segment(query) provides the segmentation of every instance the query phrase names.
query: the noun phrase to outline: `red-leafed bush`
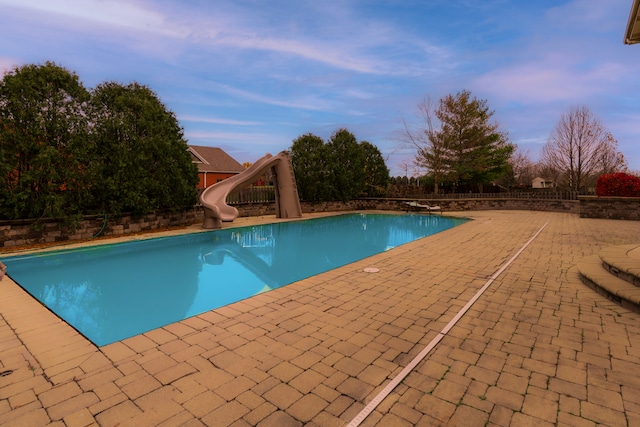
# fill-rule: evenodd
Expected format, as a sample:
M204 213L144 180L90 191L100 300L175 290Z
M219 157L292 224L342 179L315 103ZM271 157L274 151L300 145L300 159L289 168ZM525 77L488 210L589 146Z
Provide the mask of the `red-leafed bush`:
M612 174L604 174L599 177L596 184L596 192L598 196L636 197L640 197L640 178L635 176L624 173L614 173Z

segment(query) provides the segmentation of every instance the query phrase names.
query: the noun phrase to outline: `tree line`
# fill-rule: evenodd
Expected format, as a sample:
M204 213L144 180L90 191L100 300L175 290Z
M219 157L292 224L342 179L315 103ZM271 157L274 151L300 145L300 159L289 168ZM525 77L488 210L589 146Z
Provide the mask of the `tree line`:
M528 154L510 142L508 135L496 122L491 121L494 112L490 110L486 100L477 99L466 90L453 95L447 95L434 105L428 98L418 104L417 124L404 121L398 139L415 150L414 164L427 172L421 179L433 188L433 192L482 191L484 185L497 185L509 189L530 187L534 178L541 177L550 181L558 188L574 191L584 191L594 188L599 175L627 171L627 164L623 154L618 151L617 141L587 106L572 107L561 116L543 149L540 161L534 163Z
M71 222L87 214L119 214L126 211L140 215L164 208L179 210L192 207L197 200L197 168L191 160L183 130L175 116L149 87L135 83L104 82L91 89L85 88L76 74L52 62L39 65L26 65L7 72L0 82L0 219L41 218L62 218ZM436 105L427 99L418 104L418 123L403 122L399 140L415 149L414 164L427 171L419 180L436 192L456 192L481 191L489 184L511 188L528 186L537 175L551 180L559 187L579 191L594 186L599 175L627 170L626 160L617 149L617 141L587 107L574 107L562 115L542 151L542 159L536 163L510 141L507 133L492 118L494 114L486 102L465 91L443 97ZM404 179L391 179L381 151L368 141L358 141L352 133L343 128L335 131L327 141L311 133L298 136L289 148L300 198L307 201L349 200L354 198L387 196L394 185L402 185Z
M17 67L4 75L0 83L0 219L43 218L59 218L71 223L88 214L117 215L125 211L139 215L166 208L178 210L191 207L197 202L197 168L191 161L183 131L174 115L149 87L135 83L104 82L91 89L85 88L76 74L52 62ZM291 148L293 165L301 198L312 201L345 200L368 195L383 195L390 176L379 149L367 141L358 142L353 134L344 128L334 133L327 143L315 135L307 134L295 139Z
M164 207L177 210L193 206L196 201L197 167L192 163L182 129L173 113L162 103L151 89L137 83L104 82L91 89L85 88L76 74L52 62L39 65L24 65L6 73L0 83L0 219L37 218L61 218L71 222L87 214L118 214L124 211L142 215Z
M174 113L167 108L150 88L135 82L126 84L110 81L99 84L93 89L86 89L76 74L52 62L17 67L5 74L0 82L0 219L45 218L64 219L69 225L89 214L117 215L126 212L140 215L167 208L178 210L192 207L197 201L197 169L187 150L187 141ZM378 148L366 141L357 141L354 135L344 128L335 132L327 143L313 134L301 135L291 146L292 159L301 199L310 201L347 200L362 196L384 195L389 177L389 172Z

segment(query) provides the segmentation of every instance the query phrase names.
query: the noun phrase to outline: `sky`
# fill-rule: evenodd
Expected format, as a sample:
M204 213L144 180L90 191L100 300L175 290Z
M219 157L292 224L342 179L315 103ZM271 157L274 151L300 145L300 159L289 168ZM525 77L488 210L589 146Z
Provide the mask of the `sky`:
M404 122L418 125L418 104L427 98L436 103L442 97L465 90L487 102L495 120L514 143L535 162L562 114L577 106L587 106L615 138L632 171L640 171L640 46L622 43L633 0L313 0L0 0L0 74L24 65L53 62L77 74L88 90L103 82L139 83L150 87L179 120L189 144L220 147L242 164L289 148L297 137L311 132L327 141L336 130L346 128L360 141L369 141L380 149L393 176L423 174L412 165L416 149L405 146L397 139Z

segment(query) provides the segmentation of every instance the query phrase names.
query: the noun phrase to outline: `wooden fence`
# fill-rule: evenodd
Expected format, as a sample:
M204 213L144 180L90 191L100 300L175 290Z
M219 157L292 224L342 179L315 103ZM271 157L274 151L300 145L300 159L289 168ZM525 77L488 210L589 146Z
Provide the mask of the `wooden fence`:
M524 192L511 192L489 193L463 193L441 194L430 194L422 196L422 198L433 199L451 200L462 199L524 199L547 200L578 200L578 197L587 193L583 193L574 191L528 191Z

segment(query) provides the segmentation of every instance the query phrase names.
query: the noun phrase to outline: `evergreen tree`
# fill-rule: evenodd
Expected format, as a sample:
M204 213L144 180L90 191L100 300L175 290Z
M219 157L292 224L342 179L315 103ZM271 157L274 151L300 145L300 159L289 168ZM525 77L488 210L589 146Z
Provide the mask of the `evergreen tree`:
M418 110L421 123L413 128L405 122L399 138L409 145L417 149L415 164L426 168L433 184L435 194L443 182L447 181L458 186L477 185L481 191L483 185L501 177L509 168L508 161L515 147L508 140L506 133L500 130L498 124L490 122L494 112L489 110L486 100L472 99L470 91L463 91L455 95L448 95L440 100L437 107L433 106L428 99L418 104Z
M494 112L489 110L486 100L472 99L469 91L462 91L454 96L448 95L440 100L439 108L434 112L441 124L440 129L436 136L442 141L443 153L443 162L449 174L449 179L458 184L478 185L481 190L482 185L498 178L508 170L508 161L514 149L513 145L509 142L505 133L501 132L497 123L489 123Z

